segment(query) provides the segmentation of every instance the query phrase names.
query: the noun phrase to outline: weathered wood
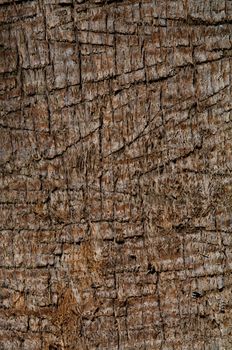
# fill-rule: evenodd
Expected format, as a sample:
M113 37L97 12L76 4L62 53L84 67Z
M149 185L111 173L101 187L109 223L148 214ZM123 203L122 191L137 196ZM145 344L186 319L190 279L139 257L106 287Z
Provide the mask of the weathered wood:
M232 133L231 128L232 2L228 0L162 0L100 1L44 0L20 1L0 0L0 82L1 88L0 158L0 349L5 350L86 350L184 349L232 350L232 274Z

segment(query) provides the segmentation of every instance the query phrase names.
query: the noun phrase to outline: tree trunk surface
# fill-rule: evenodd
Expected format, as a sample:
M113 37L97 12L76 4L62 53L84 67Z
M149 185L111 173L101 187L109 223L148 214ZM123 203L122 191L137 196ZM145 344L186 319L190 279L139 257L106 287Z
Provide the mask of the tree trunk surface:
M7 350L181 350L232 350L232 99L231 89L232 55L232 2L228 0L105 0L56 0L0 0L0 86L1 94L0 152L0 350Z

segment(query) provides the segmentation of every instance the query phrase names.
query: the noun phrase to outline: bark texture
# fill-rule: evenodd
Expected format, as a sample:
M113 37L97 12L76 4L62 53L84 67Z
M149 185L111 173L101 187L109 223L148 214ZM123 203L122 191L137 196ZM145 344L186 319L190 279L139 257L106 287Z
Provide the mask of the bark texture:
M137 349L158 350L232 350L232 342L232 116L231 72L232 67L232 0L144 0L114 1L30 0L20 1L0 0L0 91L1 101L0 148L0 350L133 350Z

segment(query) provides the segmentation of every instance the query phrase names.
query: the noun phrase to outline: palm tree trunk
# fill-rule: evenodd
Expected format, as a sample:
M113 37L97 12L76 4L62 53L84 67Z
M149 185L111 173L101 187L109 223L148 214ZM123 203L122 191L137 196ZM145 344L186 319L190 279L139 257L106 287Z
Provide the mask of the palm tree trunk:
M0 0L0 74L1 96L0 145L1 195L0 212L0 350L47 350L111 350L232 349L232 306L231 301L232 235L232 133L231 129L232 7L230 0L165 0L127 1L19 0Z

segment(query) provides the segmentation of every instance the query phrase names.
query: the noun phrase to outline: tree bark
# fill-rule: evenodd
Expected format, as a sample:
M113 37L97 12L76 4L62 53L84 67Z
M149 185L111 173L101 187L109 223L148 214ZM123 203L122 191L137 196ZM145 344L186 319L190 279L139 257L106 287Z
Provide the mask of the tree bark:
M45 0L0 0L0 82L1 88L0 153L0 189L0 350L65 350L69 349L130 350L138 349L161 350L181 349L232 350L232 274L232 137L231 124L232 98L231 89L232 49L232 2L228 0L132 0L125 1Z

